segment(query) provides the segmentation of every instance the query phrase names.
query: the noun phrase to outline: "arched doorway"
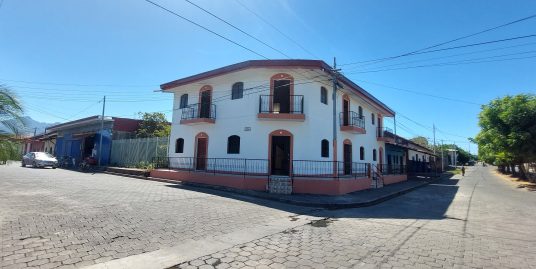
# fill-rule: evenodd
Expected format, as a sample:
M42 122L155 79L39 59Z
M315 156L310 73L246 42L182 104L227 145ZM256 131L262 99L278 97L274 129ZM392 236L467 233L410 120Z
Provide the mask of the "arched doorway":
M272 76L270 80L270 100L271 98L270 107L270 113L294 113L294 105L293 101L294 91L294 79L291 75L283 73L279 73Z
M198 170L205 170L207 169L208 147L208 136L206 133L202 132L198 134L197 134L195 138L196 143L195 144L195 150L194 148L195 156L195 169Z
M208 85L201 87L199 94L199 118L211 118L211 111L212 91L212 87Z
M268 155L270 170L270 174L275 175L290 175L292 167L293 151L293 134L285 130L277 130L269 133L269 157Z
M349 126L350 124L350 99L348 95L346 94L345 93L342 97L342 102L343 106L342 110L343 114L343 126Z

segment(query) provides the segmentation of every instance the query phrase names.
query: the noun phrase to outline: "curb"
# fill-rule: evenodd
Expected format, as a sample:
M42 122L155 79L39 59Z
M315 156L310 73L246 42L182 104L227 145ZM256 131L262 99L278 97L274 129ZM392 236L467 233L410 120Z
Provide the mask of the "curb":
M294 205L301 206L327 209L331 210L366 207L373 206L400 196L420 188L426 186L435 181L440 180L447 176L451 176L452 175L444 173L438 177L430 180L421 182L421 184L405 189L400 190L374 199L363 202L347 203L314 203L299 201L282 197L271 196L271 195L261 192L246 190L235 189L226 187L197 183L170 180L159 178L148 177L118 173L105 171L104 173L119 176L128 177L146 180L162 182L176 184L198 188L207 189L248 196L252 198L256 198L273 201Z

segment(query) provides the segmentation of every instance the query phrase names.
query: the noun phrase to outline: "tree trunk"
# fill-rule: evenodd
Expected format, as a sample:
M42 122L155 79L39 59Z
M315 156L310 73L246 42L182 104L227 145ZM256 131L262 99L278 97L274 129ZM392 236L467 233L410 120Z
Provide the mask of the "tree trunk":
M507 163L505 166L506 171L505 169L505 172L506 174L510 174L511 172L510 171L510 167Z
M515 168L515 164L511 163L513 164L510 164L511 169L512 173L513 176L517 176L517 173Z
M524 164L522 163L520 163L519 166L520 178L524 180L528 179L527 178L527 175Z

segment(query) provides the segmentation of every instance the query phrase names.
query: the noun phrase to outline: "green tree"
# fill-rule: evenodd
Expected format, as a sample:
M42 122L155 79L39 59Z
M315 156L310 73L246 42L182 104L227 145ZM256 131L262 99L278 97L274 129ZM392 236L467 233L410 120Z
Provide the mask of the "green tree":
M416 136L418 137L411 138L410 141L411 141L425 147L429 147L428 140L426 137L420 136Z
M524 169L523 163L536 161L536 96L532 94L521 94L514 96L508 96L491 101L489 104L483 106L479 116L479 125L482 129L476 137L479 147L479 154L481 158L487 162L492 161L503 170L515 172L515 165L519 165L521 177L526 178L526 172Z
M170 135L171 126L167 120L165 114L159 112L147 113L139 113L142 121L137 132L137 137L143 138L144 137L165 137Z
M14 138L19 133L18 126L24 125L22 118L23 110L21 105L16 96L8 88L3 85L0 85L0 125L2 125L13 132L13 134L9 134L5 132L0 132L0 162L4 163L8 160L18 159L20 157L18 151L19 145Z

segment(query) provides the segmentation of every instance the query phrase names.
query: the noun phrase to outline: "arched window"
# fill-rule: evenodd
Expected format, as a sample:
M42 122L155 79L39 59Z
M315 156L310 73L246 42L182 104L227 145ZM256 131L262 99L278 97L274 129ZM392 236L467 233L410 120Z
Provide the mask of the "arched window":
M360 160L364 160L365 158L365 152L364 147L360 147Z
M187 107L188 105L188 94L183 94L182 96L181 94L180 100L180 104L179 108L181 109Z
M176 141L175 149L175 153L183 153L184 145L184 139L182 138L178 138Z
M361 120L363 117L363 110L361 106L359 106L358 109L358 115Z
M377 159L377 153L376 149L373 149L373 161L376 161Z
M239 99L243 98L243 90L244 86L243 82L237 82L232 85L232 98L230 99Z
M327 89L325 87L321 87L321 103L326 104L327 106L328 102Z
M373 126L375 123L375 117L374 113L371 113L371 120Z
M329 144L328 140L324 139L321 142L321 157L329 157Z
M229 154L239 154L240 152L240 137L236 135L233 135L228 137L227 152Z

